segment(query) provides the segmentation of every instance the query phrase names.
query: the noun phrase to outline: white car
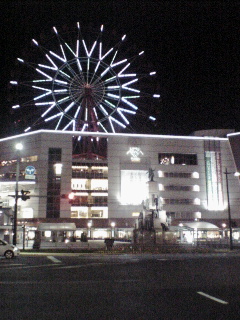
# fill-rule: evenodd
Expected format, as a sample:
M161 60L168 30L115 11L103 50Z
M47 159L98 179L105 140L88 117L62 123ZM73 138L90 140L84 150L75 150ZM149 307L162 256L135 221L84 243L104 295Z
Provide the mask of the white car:
M8 259L10 259L20 255L20 251L19 248L11 244L9 244L5 241L4 240L0 240L0 256L4 256Z

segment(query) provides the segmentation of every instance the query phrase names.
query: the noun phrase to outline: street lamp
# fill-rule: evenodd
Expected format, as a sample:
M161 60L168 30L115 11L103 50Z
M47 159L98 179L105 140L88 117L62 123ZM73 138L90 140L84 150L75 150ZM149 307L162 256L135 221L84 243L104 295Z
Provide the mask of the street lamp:
M111 233L112 233L111 237L114 238L115 236L115 229L114 229L116 224L114 223L116 222L111 222Z
M226 177L226 185L227 193L228 209L228 213L229 229L229 246L230 250L233 250L233 246L232 229L232 221L231 216L230 203L229 194L228 179L228 175L230 174L234 174L235 176L239 176L240 174L239 172L228 172L226 168L224 173Z
M88 237L91 238L91 233L92 221L90 221L87 223L88 229Z
M15 147L17 151L17 159L16 176L15 194L15 200L14 213L14 217L13 234L13 244L16 245L17 243L17 217L18 199L18 190L19 174L20 160L20 156L19 152L23 149L23 145L21 143L17 143Z

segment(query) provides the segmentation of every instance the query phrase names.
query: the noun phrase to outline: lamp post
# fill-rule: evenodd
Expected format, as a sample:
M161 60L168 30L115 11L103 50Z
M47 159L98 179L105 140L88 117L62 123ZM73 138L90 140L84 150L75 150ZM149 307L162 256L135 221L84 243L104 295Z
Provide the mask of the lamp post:
M229 249L232 250L233 250L233 246L232 229L232 225L231 212L230 205L229 192L228 179L228 175L230 174L234 174L235 176L239 176L240 174L239 172L228 172L226 168L224 173L226 177L226 185L227 193L228 209L228 214L229 230Z
M89 221L87 225L88 227L88 236L91 240L91 233L92 221Z
M115 222L111 222L111 238L114 238L115 236L115 224L116 226Z
M15 194L15 198L14 213L14 217L13 234L13 244L16 245L17 243L17 218L18 200L18 188L19 176L20 158L19 151L23 149L23 145L21 143L17 143L15 147L17 151L17 160L16 173L16 177Z

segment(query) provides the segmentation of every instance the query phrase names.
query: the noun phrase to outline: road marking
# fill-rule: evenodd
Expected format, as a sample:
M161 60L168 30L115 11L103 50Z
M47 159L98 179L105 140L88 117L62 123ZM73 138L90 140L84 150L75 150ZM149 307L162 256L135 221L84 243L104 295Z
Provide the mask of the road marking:
M52 256L48 256L46 257L52 261L52 262L57 263L61 263L61 261Z
M65 269L78 268L87 267L99 265L103 265L105 263L90 263L86 264L78 265L66 266L62 266L58 268L60 269Z
M217 298L207 294L203 292L197 292L197 293L210 299L222 304L228 304L228 302Z
M4 269L2 268L1 267L0 272L5 270L8 269L6 270L13 269L22 269L33 268L48 267L56 267L56 265L54 264L45 264L41 265L30 265L32 266L26 265L16 266L12 265L7 267L7 265Z
M139 279L131 279L127 280L121 279L123 280L72 280L68 281L64 280L34 280L8 281L0 281L0 285L12 285L16 286L20 284L22 285L43 284L49 283L52 284L52 283L57 284L77 284L75 283L82 284L102 284L104 281L104 284L120 283L128 283L126 282L133 283L138 283L143 281Z
M5 265L1 265L1 268L5 268L17 266L22 266L25 264L7 264Z
M156 259L159 261L167 261L169 259Z

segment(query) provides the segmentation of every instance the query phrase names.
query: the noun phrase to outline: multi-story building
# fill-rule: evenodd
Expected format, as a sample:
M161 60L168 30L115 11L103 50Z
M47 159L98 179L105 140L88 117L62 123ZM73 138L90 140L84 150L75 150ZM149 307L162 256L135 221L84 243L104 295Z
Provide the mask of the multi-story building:
M11 236L17 180L20 197L22 189L30 192L28 201L18 198L17 219L20 230L24 224L29 230L29 238L34 237L34 232L40 223L76 223L75 235L79 238L83 231L93 238L103 238L113 235L120 238L131 238L133 229L143 206L152 201L149 197L149 173L158 186L156 196L159 209L165 213L167 226L187 222L200 221L211 222L219 228L228 227L228 203L231 207L231 218L235 227L240 224L239 205L239 179L232 174L240 169L239 135L226 130L199 131L190 136L176 136L104 133L63 132L46 130L33 132L0 139L0 199L1 203L0 224L1 236ZM107 141L106 157L95 156L90 159L86 156L73 154L72 139L73 135L98 137ZM15 145L20 142L24 145L22 151L16 151ZM73 199L67 198L70 193L74 195ZM226 180L229 187L227 191ZM19 172L16 171L19 164Z

